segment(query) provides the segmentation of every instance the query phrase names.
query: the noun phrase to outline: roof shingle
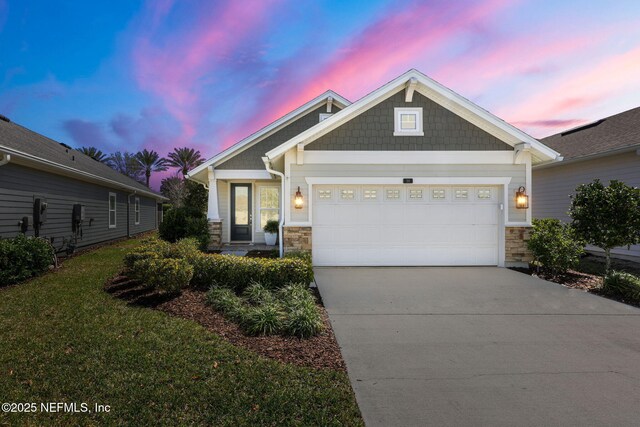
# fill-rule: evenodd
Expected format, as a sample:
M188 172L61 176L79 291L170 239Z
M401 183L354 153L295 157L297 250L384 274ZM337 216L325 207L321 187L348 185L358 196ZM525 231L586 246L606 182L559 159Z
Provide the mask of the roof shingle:
M160 198L164 197L142 184L118 172L106 165L80 152L17 124L9 121L0 120L0 148L5 147L45 160L56 163L81 172L88 173L117 182L119 184L153 194Z
M595 155L640 145L640 106L633 109L572 129L541 139L542 143L561 153L565 160L573 159Z

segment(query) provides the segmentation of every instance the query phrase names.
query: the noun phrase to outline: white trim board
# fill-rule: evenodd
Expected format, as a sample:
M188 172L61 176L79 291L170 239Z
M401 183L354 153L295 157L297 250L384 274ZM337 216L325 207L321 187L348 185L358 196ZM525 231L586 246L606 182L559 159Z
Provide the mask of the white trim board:
M416 70L412 69L390 82L369 94L317 125L303 132L265 154L271 161L283 155L289 149L300 143L306 145L310 143L396 93L405 90L408 81L415 78L418 83L415 89L425 96L463 118L512 146L524 142L529 143L534 151L536 158L541 161L554 160L560 157L560 154L518 129L493 115L480 107Z
M265 170L234 170L214 169L215 179L223 180L228 179L243 179L248 180L261 179L272 180L271 174Z
M514 158L514 151L502 151L304 151L304 164L310 164L513 164Z
M413 177L413 184L403 184L403 177L305 177L306 183L311 185L364 184L401 185L409 186L417 184L428 185L502 185L507 186L511 181L512 177Z

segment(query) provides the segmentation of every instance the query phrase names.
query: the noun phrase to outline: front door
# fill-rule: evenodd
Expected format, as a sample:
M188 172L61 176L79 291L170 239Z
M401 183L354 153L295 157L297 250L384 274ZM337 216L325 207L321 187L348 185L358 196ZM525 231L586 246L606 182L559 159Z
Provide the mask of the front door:
M252 222L252 205L251 184L231 184L231 241L252 241L252 236L251 226Z

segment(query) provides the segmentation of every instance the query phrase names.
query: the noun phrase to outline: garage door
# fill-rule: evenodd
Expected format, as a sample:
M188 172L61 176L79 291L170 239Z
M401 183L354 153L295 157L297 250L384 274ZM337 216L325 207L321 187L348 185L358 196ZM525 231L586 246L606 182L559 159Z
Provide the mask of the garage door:
M415 186L318 185L313 187L313 263L318 266L413 266L498 265L498 228L499 220L498 187L456 186Z

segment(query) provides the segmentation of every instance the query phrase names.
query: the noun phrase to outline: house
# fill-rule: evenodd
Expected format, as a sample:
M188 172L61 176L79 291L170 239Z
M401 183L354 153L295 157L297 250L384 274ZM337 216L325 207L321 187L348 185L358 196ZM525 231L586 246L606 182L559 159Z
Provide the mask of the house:
M611 180L619 180L630 186L640 187L640 107L639 107L542 139L541 142L559 152L564 158L563 162L534 166L533 171L535 187L531 197L534 201L533 214L535 218L556 218L567 223L571 221L568 212L570 205L570 195L574 193L577 186L591 182L595 179L599 179L606 185ZM612 249L612 256L640 261L640 244L630 247ZM588 246L589 251L603 252L597 248Z
M531 169L533 165L559 160L557 152L417 71L410 70L352 104L334 92L327 92L217 155L188 173L188 178L207 185L209 194L208 214L211 235L216 242L263 242L261 227L267 218L280 218L280 251L311 250L314 264L319 266L454 265L515 265L529 261L525 242L531 222L531 207L525 208L526 194L532 190ZM520 206L516 208L516 193L521 190Z
M71 252L76 248L91 245L156 229L161 215L161 202L166 199L144 185L73 149L14 123L4 116L0 116L0 238L10 238L20 233L49 239L56 250Z

